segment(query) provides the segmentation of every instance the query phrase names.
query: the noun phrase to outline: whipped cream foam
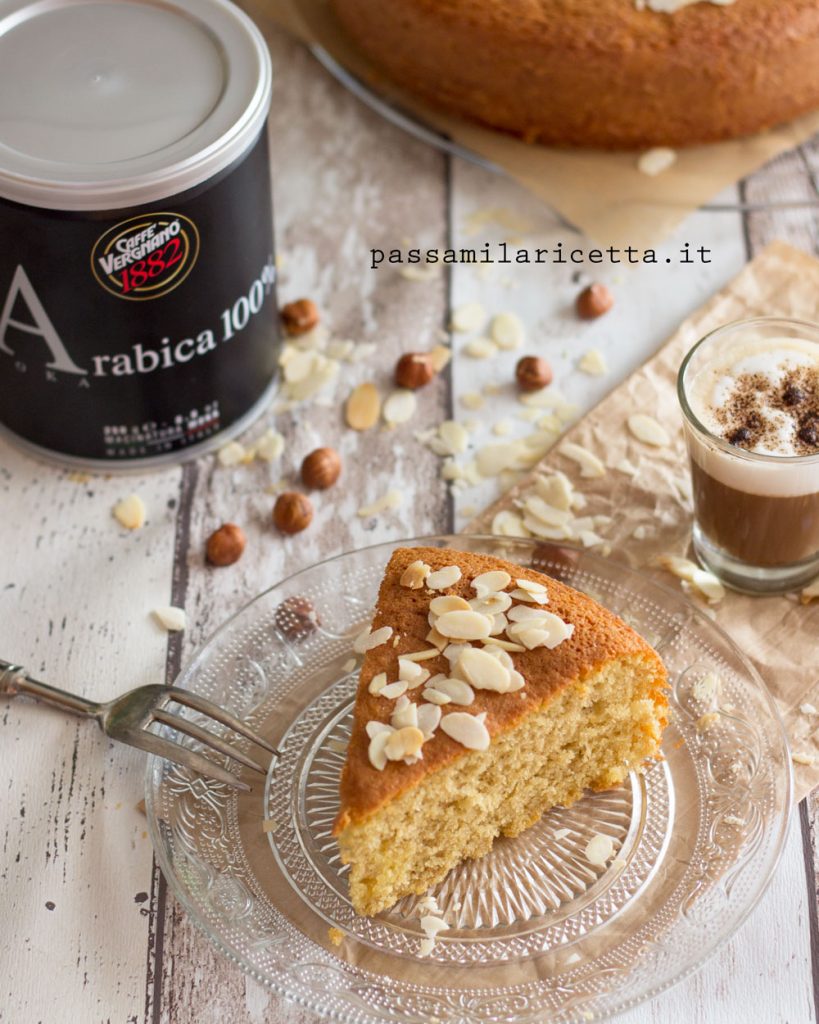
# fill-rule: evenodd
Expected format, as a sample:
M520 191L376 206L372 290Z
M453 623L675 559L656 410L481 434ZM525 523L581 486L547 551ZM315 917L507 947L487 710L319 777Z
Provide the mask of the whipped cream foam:
M747 340L722 347L685 386L690 409L706 430L736 448L736 458L708 444L692 435L691 454L705 471L727 485L751 493L787 496L819 491L819 460L802 460L797 457L819 455L819 343L804 339L785 337ZM746 452L770 457L765 463L742 458Z

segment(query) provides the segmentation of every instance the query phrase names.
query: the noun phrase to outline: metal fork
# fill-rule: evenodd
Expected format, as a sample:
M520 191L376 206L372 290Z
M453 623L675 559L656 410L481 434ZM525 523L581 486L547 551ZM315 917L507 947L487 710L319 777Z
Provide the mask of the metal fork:
M255 733L233 714L197 694L173 686L147 685L134 689L111 701L104 703L93 702L35 680L20 666L0 659L0 695L11 697L25 695L75 714L95 719L105 734L115 740L152 753L189 768L198 773L247 792L250 787L234 775L202 754L153 733L147 728L154 722L167 725L187 735L213 750L262 775L266 775L266 769L242 752L234 748L224 740L189 720L168 710L168 706L173 703L188 707L227 727L278 758L279 750Z

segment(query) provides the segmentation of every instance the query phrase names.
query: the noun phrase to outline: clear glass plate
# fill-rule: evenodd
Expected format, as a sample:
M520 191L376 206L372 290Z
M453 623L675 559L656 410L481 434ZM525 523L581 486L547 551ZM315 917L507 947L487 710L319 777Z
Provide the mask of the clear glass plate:
M663 742L664 759L617 790L588 796L569 809L556 808L519 838L499 841L488 857L460 865L433 891L451 928L440 935L429 958L421 958L418 899L411 898L372 919L354 914L331 830L357 674L351 666L351 639L368 621L385 564L396 543L345 554L301 572L259 596L226 624L202 647L176 683L225 705L278 745L281 755L265 781L242 775L253 788L245 795L159 759L148 761L146 805L156 855L174 893L219 949L259 980L324 1017L363 1024L385 1021L452 1024L592 1021L604 1018L655 994L695 969L739 927L765 890L784 844L791 800L791 772L786 739L774 706L759 676L729 638L683 596L617 564L575 549L525 540L462 536L430 538L419 543L492 554L558 576L621 615L661 652L672 680L672 719ZM610 835L617 852L607 868L593 867L584 854L590 837ZM317 629L300 617L294 598L308 599L321 619ZM338 947L330 939L331 927L345 935ZM169 737L197 746L164 726Z

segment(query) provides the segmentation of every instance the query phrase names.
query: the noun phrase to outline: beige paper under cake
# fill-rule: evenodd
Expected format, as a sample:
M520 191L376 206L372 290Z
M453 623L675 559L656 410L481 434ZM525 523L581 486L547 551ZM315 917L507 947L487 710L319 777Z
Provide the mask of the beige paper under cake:
M770 315L819 320L819 261L778 241L762 251L732 282L686 320L656 355L611 393L568 433L528 476L470 524L464 533L489 533L496 512L516 507L514 502L527 494L538 471L551 468L563 471L589 500L583 515L608 514L614 519L602 532L611 548L611 557L656 575L670 586L680 585L667 573L650 567L655 556L662 554L684 555L689 551L691 527L690 500L677 482L690 480L676 389L677 370L686 352L703 335L721 324L747 316ZM793 753L815 759L813 765L795 764L795 797L798 802L819 782L819 714L802 712L805 703L819 709L819 602L802 606L794 595L762 598L730 593L714 608L716 620L754 664L772 693L782 717ZM651 414L665 427L673 439L671 447L658 449L639 442L627 431L626 420L636 411ZM585 446L603 459L608 471L602 478L581 479L577 465L560 453L561 444L566 440ZM640 470L634 477L614 468L625 457ZM639 525L648 528L649 536L638 541L633 534Z
M674 166L653 179L638 171L636 154L560 149L529 145L502 133L488 130L430 109L387 82L347 38L332 13L328 0L239 0L264 31L280 26L305 41L321 45L338 63L441 133L494 163L599 244L651 248L670 234L691 212L774 157L811 137L819 128L819 111L779 128L747 139L680 150Z

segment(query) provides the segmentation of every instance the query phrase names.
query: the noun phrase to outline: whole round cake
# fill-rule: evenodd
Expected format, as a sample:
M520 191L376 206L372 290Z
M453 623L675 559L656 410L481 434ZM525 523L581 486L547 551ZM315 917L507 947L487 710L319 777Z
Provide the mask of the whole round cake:
M357 46L393 81L430 104L534 142L612 148L689 145L748 135L784 122L819 105L819 4L814 0L458 0L333 0L337 15Z

